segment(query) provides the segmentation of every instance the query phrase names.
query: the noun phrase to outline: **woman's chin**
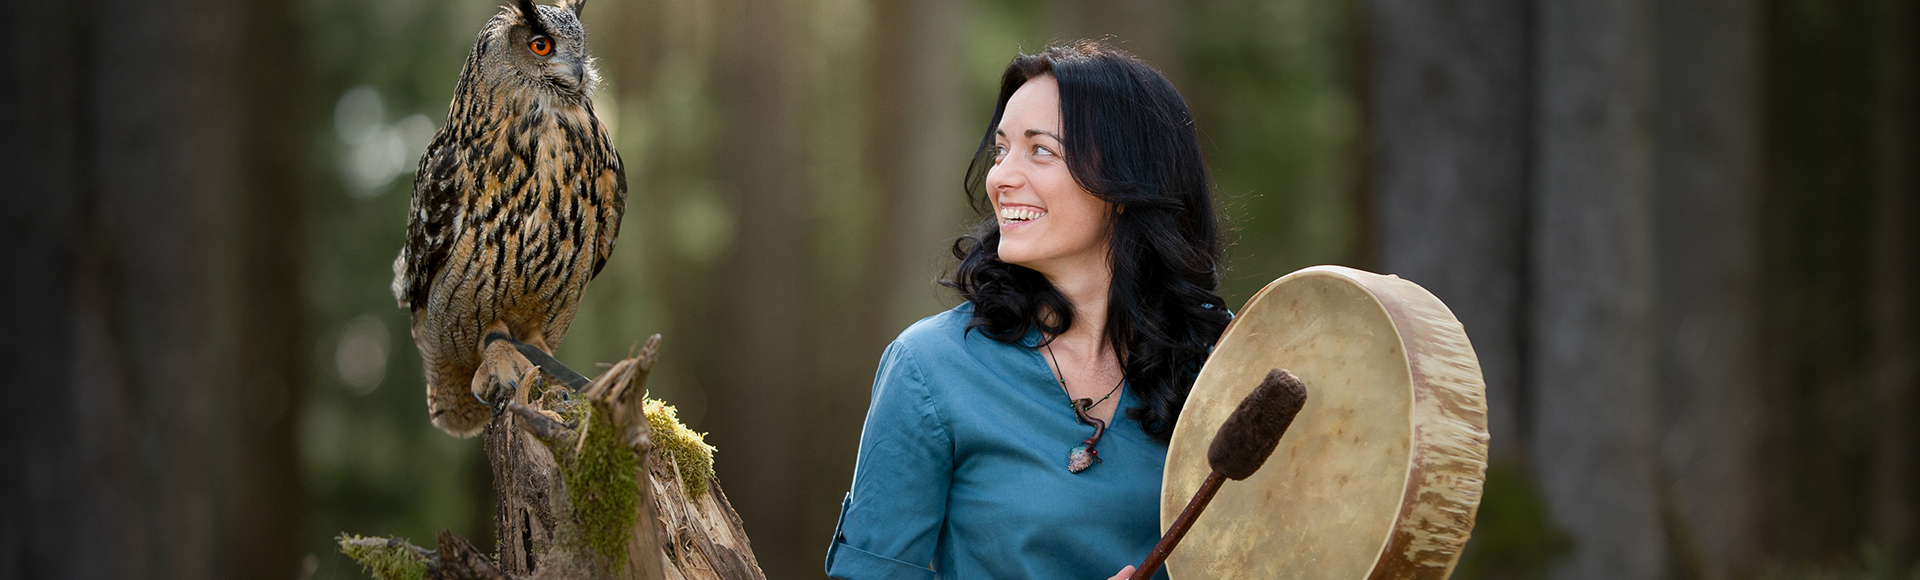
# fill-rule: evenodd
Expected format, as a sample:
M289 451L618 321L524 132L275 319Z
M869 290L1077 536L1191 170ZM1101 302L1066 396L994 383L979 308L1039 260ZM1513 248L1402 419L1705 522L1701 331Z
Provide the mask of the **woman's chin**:
M1002 244L998 254L999 259L1005 263L1037 270L1036 266L1042 259L1028 248Z

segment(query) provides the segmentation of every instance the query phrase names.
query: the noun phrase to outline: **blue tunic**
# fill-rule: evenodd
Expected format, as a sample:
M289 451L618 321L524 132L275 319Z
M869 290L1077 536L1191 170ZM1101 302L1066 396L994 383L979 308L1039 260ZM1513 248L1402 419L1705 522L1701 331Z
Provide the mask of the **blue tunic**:
M1146 434L1124 411L1140 403L1123 387L1117 412L1097 448L1102 462L1076 475L1066 470L1068 450L1092 434L1093 428L1079 423L1038 348L1037 330L1016 346L965 330L972 308L965 304L912 325L888 347L879 365L861 441L852 490L846 497L826 563L827 575L844 580L899 579L1106 579L1126 565L1137 565L1159 539L1158 506L1166 447Z

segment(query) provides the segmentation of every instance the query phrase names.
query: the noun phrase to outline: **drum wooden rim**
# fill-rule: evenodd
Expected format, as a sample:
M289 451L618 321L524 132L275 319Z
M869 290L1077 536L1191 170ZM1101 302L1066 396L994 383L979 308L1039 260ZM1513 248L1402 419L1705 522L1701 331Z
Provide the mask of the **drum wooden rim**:
M1485 391L1477 359L1459 322L1437 298L1409 281L1338 266L1316 266L1277 279L1251 298L1227 330L1196 384L1170 443L1161 506L1162 529L1173 521L1207 472L1205 450L1221 420L1269 367L1319 368L1321 377L1302 375L1309 392L1308 404L1265 467L1245 482L1229 481L1167 564L1172 578L1446 578L1451 574L1473 525L1483 485L1487 450ZM1321 413L1352 413L1355 408L1390 441L1355 440L1356 464L1375 474L1353 500L1367 511L1367 517L1273 523L1275 515L1315 501L1342 509L1343 495L1321 489L1314 466L1279 467L1295 452L1298 463L1342 463L1342 436L1326 416L1313 417L1317 404L1329 405ZM1324 360L1329 347L1315 342L1334 336L1359 336L1378 365L1356 370ZM1331 326L1304 323L1320 314L1300 307L1330 296ZM1328 562L1287 560L1325 547ZM1273 498L1280 491L1297 493L1306 488L1313 497ZM1246 534L1261 527L1279 528L1271 538ZM1272 349L1275 340L1314 347ZM1313 545L1324 538L1342 543L1331 547ZM1398 403L1373 404L1371 396ZM1403 412L1405 424L1391 424ZM1343 476L1339 493L1349 489ZM1281 567L1257 572L1260 565ZM1295 512L1294 520L1313 520ZM1394 347L1404 361L1394 362Z

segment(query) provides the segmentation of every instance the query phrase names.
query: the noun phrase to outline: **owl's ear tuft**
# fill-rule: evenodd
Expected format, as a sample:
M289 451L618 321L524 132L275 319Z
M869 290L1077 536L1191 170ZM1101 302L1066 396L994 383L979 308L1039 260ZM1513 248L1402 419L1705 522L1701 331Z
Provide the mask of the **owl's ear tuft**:
M579 18L583 10L584 6L586 0L559 0L555 3L557 7L568 10L573 13L576 18Z
M550 36L540 16L538 8L531 0L517 0L517 6L532 35Z

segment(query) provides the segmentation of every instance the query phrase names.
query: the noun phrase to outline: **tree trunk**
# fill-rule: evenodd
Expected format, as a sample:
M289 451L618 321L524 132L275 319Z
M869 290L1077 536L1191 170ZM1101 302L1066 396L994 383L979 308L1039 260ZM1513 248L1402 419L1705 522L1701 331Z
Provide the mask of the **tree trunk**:
M715 172L720 196L736 218L736 238L715 269L712 299L695 322L708 327L706 338L697 346L696 376L710 397L709 411L703 426L726 456L719 466L721 478L735 482L739 512L766 549L760 555L779 579L817 564L818 547L800 534L800 421L795 412L808 375L809 329L805 327L812 238L809 228L808 182L800 167L798 101L790 58L803 46L794 40L796 6L773 0L722 0L714 8L726 17L717 24L714 69L715 96L721 125L712 152L723 160Z
M557 408L558 395L534 401L518 400L514 411L496 415L483 436L494 475L498 507L498 566L510 576L535 578L603 577L630 580L764 580L746 533L716 479L707 475L703 494L687 490L677 466L653 451L667 435L652 431L640 411L647 375L653 365L657 342L650 341L639 358L618 362L581 394L597 412L610 412L618 429L631 431L632 449L638 456L637 509L625 546L625 561L611 563L611 569L595 569L596 563L581 561L582 549L554 550L576 539L583 517L576 517L563 467L555 453L582 453L573 449L554 449L549 430L566 427L548 423L530 413ZM587 426L576 425L571 428L584 438ZM562 446L575 447L573 441L562 438ZM595 443L590 437L579 447Z
M868 42L866 109L869 114L863 164L880 211L870 239L886 241L869 245L866 259L868 267L860 304L849 310L865 321L864 338L880 340L853 357L873 359L888 339L915 320L937 311L943 302L935 282L950 259L947 248L967 222L963 183L965 164L978 137L970 119L962 119L962 78L952 72L961 67L961 28L954 24L962 19L964 4L956 0L930 0L917 2L882 2L874 4L874 20Z
M1920 186L1913 169L1920 160L1920 89L1913 80L1920 67L1920 11L1906 3L1896 2L1883 5L1880 80L1876 129L1877 168L1871 243L1870 317L1874 344L1869 377L1876 429L1869 485L1873 508L1868 533L1871 542L1882 547L1895 570L1905 569L1916 560L1916 544L1920 544L1920 435L1912 418L1920 412L1920 330L1920 243Z
M1536 131L1539 157L1533 239L1532 361L1530 372L1532 418L1531 459L1554 520L1572 536L1574 554L1552 567L1553 578L1592 580L1620 578L1657 579L1665 576L1666 554L1657 504L1651 392L1653 377L1650 312L1653 273L1650 218L1651 162L1651 2L1646 0L1594 1L1558 0L1541 5Z
M666 409L645 400L647 378L655 362L659 335L647 341L638 357L621 360L577 393L530 373L518 392L489 423L483 436L498 498L498 558L489 558L469 541L442 530L437 550L425 550L395 539L341 536L340 548L381 580L423 575L434 580L563 580L581 578L635 580L765 580L741 522L710 470L694 463L711 461L708 449Z
M1485 0L1445 3L1416 0L1369 0L1365 19L1369 26L1369 140L1376 145L1369 160L1380 270L1415 281L1444 301L1469 332L1487 384L1492 455L1511 462L1524 455L1523 378L1528 286L1529 153L1532 146L1532 4L1517 0Z
M1901 237L1900 209L1880 206L1883 200L1899 205L1900 169L1908 160L1884 146L1897 137L1905 104L1894 102L1889 89L1898 64L1887 61L1897 44L1888 37L1905 24L1886 8L1899 3L1851 0L1815 3L1779 1L1771 3L1767 120L1766 196L1763 206L1764 384L1767 426L1763 459L1767 477L1769 551L1790 559L1825 560L1854 556L1883 513L1911 521L1912 513L1896 515L1897 505L1881 506L1874 479L1884 473L1889 491L1901 485L1898 474L1914 458L1887 458L1899 463L1876 467L1879 453L1896 452L1912 408L1899 409L1898 366L1876 364L1880 355L1901 356L1894 342L1905 331L1879 324L1912 325L1894 311L1876 311L1912 302L1911 292L1899 299L1898 254L1912 247L1880 247Z
M133 578L290 578L298 573L297 533L303 503L293 441L307 358L299 304L301 178L306 148L301 40L289 9L245 3L92 1L14 4L6 35L17 54L0 65L9 81L0 92L0 167L14 182L0 190L0 238L9 249L0 260L10 279L0 294L21 316L0 355L14 382L10 404L27 412L0 430L15 464L0 481L0 494L20 509L0 522L0 575L24 577Z
M1762 557L1758 457L1762 420L1759 324L1761 168L1761 8L1745 0L1705 0L1661 3L1656 11L1657 109L1655 113L1654 236L1657 299L1653 307L1658 449L1663 468L1662 497L1677 562L1689 578L1714 579L1751 576Z

